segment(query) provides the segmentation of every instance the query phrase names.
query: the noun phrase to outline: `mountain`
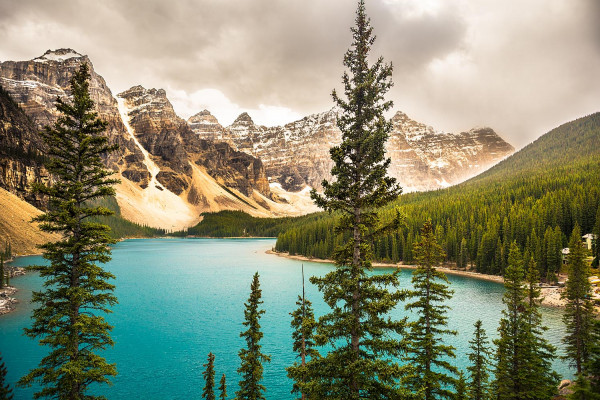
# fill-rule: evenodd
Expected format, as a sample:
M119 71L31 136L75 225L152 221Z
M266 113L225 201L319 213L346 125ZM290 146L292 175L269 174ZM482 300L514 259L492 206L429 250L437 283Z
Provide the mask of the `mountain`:
M218 142L225 142L233 147L237 147L235 144L230 138L228 133L223 126L219 124L218 120L208 110L204 110L189 118L187 121L191 128L200 138Z
M30 185L35 182L40 183L47 182L50 177L43 164L43 152L44 146L35 126L23 111L4 89L0 86L0 186L10 192L25 200L34 206L41 207L45 206L45 199L31 192Z
M397 112L392 119L393 128L387 146L387 152L392 161L389 170L389 174L397 178L403 185L405 192L429 190L446 187L459 183L478 174L514 152L514 147L507 143L490 128L474 128L467 132L455 133L448 133L436 130L430 126L412 120L404 112Z
M483 173L461 184L440 190L405 194L388 206L379 211L384 223L391 219L399 208L406 217L406 227L375 241L374 255L379 260L409 263L414 261L412 247L424 222L430 218L436 229L436 235L447 256L447 260L463 267L470 265L481 273L502 274L506 267L509 247L514 240L523 252L528 251L537 263L541 276L551 280L560 267L560 248L568 246L567 241L576 224L580 226L583 233L600 233L600 178L600 113L596 113L559 126ZM330 258L334 242L344 240L333 233L335 217L327 216L309 225L303 218L290 225L278 236L276 250L323 258Z
M55 104L56 97L68 97L70 88L69 81L72 75L82 62L86 62L90 67L90 94L100 118L108 123L108 127L105 133L111 143L119 144L119 150L109 156L106 160L107 166L116 170L138 170L142 168L143 156L132 141L127 137L125 128L121 120L116 101L102 76L96 73L89 58L71 49L59 49L53 51L49 50L41 56L29 61L7 61L0 63L0 84L20 106L32 121L37 129L41 130L44 126L53 124L58 116ZM127 166L122 165L124 157L129 160Z
M256 125L247 113L242 114L226 129L206 110L191 117L188 121L193 131L202 138L230 143L236 148L260 158L265 165L268 177L273 182L278 182L285 190L299 191L306 185L320 189L323 178L331 180L332 163L330 159L329 148L341 142L341 133L337 126L337 111L333 109L327 112L311 115L283 126L269 127ZM481 128L455 134L438 131L431 127L412 120L400 111L392 119L393 127L386 149L391 161L389 173L399 181L405 192L431 190L456 184L477 174L514 152L514 148L502 139L490 128Z
M135 186L125 182L118 186L117 197L124 216L134 221L143 220L148 213L154 213L154 219L166 222L173 219L188 223L203 212L232 208L244 210L254 215L269 216L271 208L269 204L270 190L261 161L247 154L235 151L227 144L203 140L193 133L185 121L177 117L163 89L146 89L140 86L136 86L118 95L120 112L130 135L144 155L147 174L136 181L139 185ZM154 205L159 205L158 210L153 211ZM134 181L138 177L129 177Z
M33 180L48 179L40 163L26 169L32 157L27 158L28 148L42 149L43 145L36 134L43 126L54 123L58 115L54 103L57 96L69 97L69 79L83 61L90 66L90 92L99 116L109 124L106 133L111 143L119 144L119 150L106 157L106 166L114 170L122 182L116 186L118 205L124 217L136 223L169 230L186 228L195 224L201 219L201 213L226 209L241 210L257 216L267 216L296 214L306 211L304 206L295 208L293 195L271 193L262 162L255 157L238 151L227 144L204 140L192 133L187 123L176 115L163 90L149 89L136 86L122 93L118 99L112 94L105 81L94 69L89 58L71 49L48 50L44 55L28 61L7 61L0 63L0 83L13 102L5 95L4 108L17 104L22 110L11 114L15 119L3 124L1 141L10 141L11 152L20 155L10 158L6 153L0 157L0 185L41 207L41 199L34 199L26 186ZM20 140L15 132L23 132L27 140Z

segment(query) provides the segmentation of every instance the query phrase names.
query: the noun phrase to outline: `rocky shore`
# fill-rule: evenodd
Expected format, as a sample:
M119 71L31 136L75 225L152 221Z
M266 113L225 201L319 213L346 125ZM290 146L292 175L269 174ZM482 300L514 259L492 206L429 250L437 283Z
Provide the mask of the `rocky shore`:
M566 302L561 296L564 291L564 287L553 286L553 287L541 287L541 293L540 297L542 305L556 307L565 307Z
M17 291L16 287L10 286L4 286L0 291L0 315L6 314L14 310L15 305L18 301L13 296ZM10 278L17 276L24 275L25 273L25 268L5 266L5 270L8 271Z
M10 297L18 290L14 287L10 286L6 286L0 290L0 315L6 314L10 312L14 309L14 304L18 303L14 297Z

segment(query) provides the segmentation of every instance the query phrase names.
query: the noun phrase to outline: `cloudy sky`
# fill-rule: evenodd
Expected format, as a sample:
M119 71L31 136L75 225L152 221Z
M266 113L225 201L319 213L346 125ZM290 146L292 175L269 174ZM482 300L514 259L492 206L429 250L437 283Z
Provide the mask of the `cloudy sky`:
M331 108L331 89L340 87L343 54L351 42L349 29L353 22L356 3L350 0L61 0L0 0L0 61L33 59L49 49L69 47L89 56L97 72L102 74L115 94L137 84L165 89L180 116L185 118L207 107L224 125L230 124L241 111L248 111L258 124L276 125ZM417 120L447 131L467 130L475 126L490 126L516 147L521 147L561 123L600 110L600 0L366 0L367 7L377 38L372 54L383 57L394 65L394 87L389 96L396 108Z

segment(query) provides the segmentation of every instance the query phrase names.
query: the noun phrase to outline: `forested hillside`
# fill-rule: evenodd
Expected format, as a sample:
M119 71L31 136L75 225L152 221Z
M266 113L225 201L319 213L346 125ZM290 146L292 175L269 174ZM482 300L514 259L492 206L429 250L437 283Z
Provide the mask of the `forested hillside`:
M462 184L441 190L403 195L393 205L381 210L384 223L394 217L396 207L406 216L406 225L396 232L375 242L375 255L377 259L409 263L413 262L413 244L418 238L419 229L427 219L432 219L438 241L442 243L447 255L447 261L456 262L460 268L471 264L481 273L502 274L507 265L510 244L514 239L521 249L532 253L538 264L542 276L553 279L561 264L560 250L565 247L575 224L579 224L583 233L600 233L600 112L565 124L547 133L534 142L484 173ZM344 238L334 234L335 217L309 221L299 220L278 236L276 250L322 258L330 258L332 251Z
M224 210L226 211L202 213L203 220L195 226L190 228L186 231L171 233L174 236L182 236L189 235L203 237L277 237L278 234L289 229L302 221L302 224L327 219L327 215L323 213L315 213L300 217L262 218L254 217L242 211L236 211Z

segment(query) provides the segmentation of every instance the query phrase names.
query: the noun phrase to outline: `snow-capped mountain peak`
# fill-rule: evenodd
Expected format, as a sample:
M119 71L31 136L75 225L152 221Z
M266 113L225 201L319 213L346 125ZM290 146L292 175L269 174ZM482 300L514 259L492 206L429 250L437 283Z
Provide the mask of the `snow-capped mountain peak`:
M33 61L38 62L46 62L50 61L63 62L69 59L74 58L81 58L85 56L81 54L72 49L68 48L62 48L55 50L48 50L41 56L34 59Z

